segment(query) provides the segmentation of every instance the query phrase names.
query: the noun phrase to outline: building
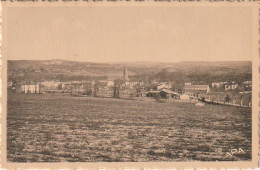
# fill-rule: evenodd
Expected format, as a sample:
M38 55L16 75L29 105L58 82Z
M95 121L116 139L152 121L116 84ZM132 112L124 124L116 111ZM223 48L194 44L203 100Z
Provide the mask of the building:
M183 95L180 95L180 99L183 100L189 100L190 99L189 95L185 94L181 94Z
M108 86L114 86L114 81L110 80L108 80L107 83Z
M184 88L185 94L193 96L195 96L199 97L200 95L204 95L210 92L210 88L209 85L185 85Z
M252 81L244 81L243 83L247 85L252 85Z
M60 83L61 82L53 81L44 81L46 82L41 82L42 88L44 88L46 90L56 90L58 87Z
M144 89L146 88L142 87L137 90L136 91L136 97L146 97L146 96L148 92Z
M35 93L33 94L40 93L40 85L38 84L23 84L25 85L21 85L21 87L20 92L25 93L32 94Z
M144 84L144 82L132 81L127 81L129 82L125 82L122 86L127 86L131 88L133 88L135 86L143 86Z
M211 84L213 88L217 88L221 87L221 83L215 82L214 82Z
M114 82L110 80L99 80L96 84L104 87L107 86L114 86Z
M192 83L190 82L186 82L185 85L192 85Z
M226 84L225 87L225 91L232 90L236 90L234 89L238 88L238 84Z
M137 89L144 85L144 82L138 81L131 81L129 80L127 67L125 65L123 72L123 81L125 81L121 84L120 89L121 87L121 93L124 94L139 95L137 91Z
M229 82L220 82L221 87L222 86L228 83Z
M246 91L252 91L252 81L244 81L243 83Z
M179 98L181 94L177 93L167 89L163 89L159 91L157 90L158 91L153 90L146 92L146 97L158 98L157 97L159 96L164 99L174 98L175 99L179 99Z
M93 92L93 96L106 97L113 97L114 93L114 82L109 80L99 80L101 81L97 81L94 85Z
M160 90L167 89L171 89L171 85L167 82L164 82L160 83L156 85L156 89L160 91Z
M159 96L160 91L150 91L146 93L146 97L150 97L157 98L158 94Z
M167 98L165 99L170 98L179 98L180 94L167 89L164 89L160 91L159 94L162 98Z
M13 86L13 82L11 81L10 80L7 84L8 87L12 87Z
M75 95L75 94L78 95L93 95L94 88L95 84L94 81L86 81L82 82L72 82L67 84L71 86L67 86L69 87L64 89L64 90L71 89L71 93Z

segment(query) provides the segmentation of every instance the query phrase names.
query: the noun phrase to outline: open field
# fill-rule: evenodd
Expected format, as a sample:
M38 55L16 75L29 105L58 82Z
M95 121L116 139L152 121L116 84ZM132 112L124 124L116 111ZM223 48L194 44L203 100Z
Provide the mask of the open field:
M202 108L190 103L160 103L144 101L134 101L118 99L64 96L60 95L40 94L28 94L8 93L8 100L7 129L7 157L8 161L17 162L36 162L65 161L80 162L103 161L188 161L192 160L197 161L251 160L251 109L207 104ZM226 152L241 148L244 152L232 156L226 157Z

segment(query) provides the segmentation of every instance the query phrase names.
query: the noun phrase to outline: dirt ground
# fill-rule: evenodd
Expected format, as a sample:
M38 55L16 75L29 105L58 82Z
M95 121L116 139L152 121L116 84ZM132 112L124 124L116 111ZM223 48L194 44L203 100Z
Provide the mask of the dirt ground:
M63 161L78 162L95 162L99 161L112 162L125 161L129 162L166 161L208 161L251 160L251 108L242 108L229 106L211 105L206 104L204 107L198 107L191 103L161 103L145 101L136 101L107 98L75 97L67 95L35 94L27 94L9 93L8 98L7 129L7 160L13 162L59 162ZM230 155L232 149L240 150L241 152Z

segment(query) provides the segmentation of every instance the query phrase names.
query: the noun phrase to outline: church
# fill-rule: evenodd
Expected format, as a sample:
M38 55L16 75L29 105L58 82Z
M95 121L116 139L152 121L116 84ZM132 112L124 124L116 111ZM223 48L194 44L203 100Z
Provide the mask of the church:
M129 76L127 66L125 65L123 72L123 76L124 84L122 85L127 86L131 88L132 88L137 85L144 85L144 82L134 81L129 79Z
M123 71L123 79L126 83L127 82L129 81L128 72L126 64Z

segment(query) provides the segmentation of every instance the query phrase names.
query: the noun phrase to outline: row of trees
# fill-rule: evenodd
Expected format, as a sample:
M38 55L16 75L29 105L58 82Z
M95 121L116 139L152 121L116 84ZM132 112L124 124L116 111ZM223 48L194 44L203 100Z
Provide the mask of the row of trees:
M109 78L106 76L97 76L79 75L55 74L25 74L22 76L8 76L8 81L16 82L31 81L35 82L50 81L58 81L62 82L75 81L90 81L94 80L95 81L102 80L106 80Z
M245 81L252 80L252 73L250 72L236 72L232 71L220 72L204 72L197 70L193 72L188 73L180 72L181 71L170 72L166 70L157 73L149 74L136 75L129 77L133 80L135 80L140 81L140 80L144 81L148 84L151 84L152 87L152 81L163 82L171 82L173 89L177 91L182 89L184 86L185 82L196 82L200 84L207 84L211 85L212 82L230 82L234 81L240 85Z
M156 80L160 82L169 81L174 81L178 83L191 82L195 81L196 82L203 82L207 84L209 84L213 82L228 81L226 82L232 81L241 82L252 79L252 72L236 72L232 70L232 71L221 72L215 71L217 72L205 71L195 70L192 72L186 73L179 71L170 72L165 69L157 73L149 74L143 74L131 76L129 77L135 80L145 80L149 82L149 81Z

